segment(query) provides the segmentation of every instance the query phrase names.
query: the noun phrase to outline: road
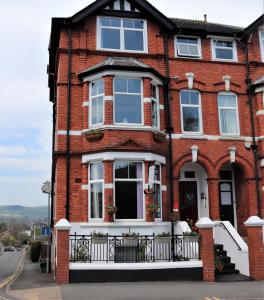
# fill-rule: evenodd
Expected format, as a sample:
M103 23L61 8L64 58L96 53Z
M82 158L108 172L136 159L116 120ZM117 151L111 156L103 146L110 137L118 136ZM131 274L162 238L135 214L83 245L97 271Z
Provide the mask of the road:
M23 254L23 251L16 251L12 252L3 252L3 255L0 256L0 285L7 277L12 275L15 271Z
M142 283L122 283L88 284L65 285L61 287L62 295L63 300L70 300L74 299L83 300L185 300L232 300L247 300L264 299L264 282L255 282L250 282L214 283L192 282L164 282Z

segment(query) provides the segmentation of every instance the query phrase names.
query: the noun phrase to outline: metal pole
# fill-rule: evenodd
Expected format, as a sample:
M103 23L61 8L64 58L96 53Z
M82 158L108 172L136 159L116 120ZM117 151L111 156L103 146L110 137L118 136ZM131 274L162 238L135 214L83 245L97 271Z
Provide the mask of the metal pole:
M50 246L50 236L48 235L47 251L47 267L46 269L48 274L50 270L50 250L49 252ZM50 229L50 201L51 195L52 194L48 193L48 226Z

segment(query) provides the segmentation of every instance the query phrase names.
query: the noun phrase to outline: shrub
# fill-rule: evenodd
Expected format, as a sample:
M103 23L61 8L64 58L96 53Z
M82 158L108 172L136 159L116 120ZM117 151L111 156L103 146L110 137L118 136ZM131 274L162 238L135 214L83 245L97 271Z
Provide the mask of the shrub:
M36 241L32 242L30 251L31 261L34 262L38 262L39 260L40 255L41 243L40 241Z

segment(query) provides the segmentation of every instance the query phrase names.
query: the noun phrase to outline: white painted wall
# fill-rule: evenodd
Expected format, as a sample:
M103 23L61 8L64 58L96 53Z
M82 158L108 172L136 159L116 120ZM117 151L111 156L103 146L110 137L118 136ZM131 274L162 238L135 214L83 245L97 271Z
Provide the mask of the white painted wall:
M244 240L241 237L236 230L229 221L215 221L216 226L214 228L214 242L217 244L223 244L226 251L227 251L227 255L231 257L231 262L236 264L236 269L239 269L240 273L244 275L249 276L249 266L248 251L248 247ZM220 226L222 222L228 230L227 231L224 227ZM232 236L232 238L228 232L229 231ZM238 244L241 249L239 251ZM237 243L237 245L234 241L234 239Z

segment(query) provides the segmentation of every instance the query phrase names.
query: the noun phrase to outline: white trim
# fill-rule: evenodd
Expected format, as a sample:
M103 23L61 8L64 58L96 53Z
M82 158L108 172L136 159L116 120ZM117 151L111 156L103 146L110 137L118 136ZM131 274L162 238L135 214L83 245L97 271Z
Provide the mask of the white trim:
M104 125L99 127L100 129L111 130L117 130L134 131L143 131L158 132L160 133L161 131L156 128L149 126L142 125L126 124L121 124L115 125L115 124L113 125ZM93 130L94 129L85 129L81 131L81 134L89 133L89 132Z
M259 39L260 49L262 62L264 62L264 30L263 28L259 28ZM263 39L261 35L263 34Z
M151 161L155 161L158 163L162 164L166 164L166 158L162 156L151 153L145 152L100 152L102 153L97 153L85 155L82 156L82 163L85 163L97 161L103 161L124 160L128 160Z
M104 101L113 101L113 96L104 96Z
M112 17L102 16L97 16L97 28L96 32L97 38L97 50L110 51L118 52L137 53L148 53L148 38L147 21L142 19L140 19L140 21L143 21L143 29L137 28L129 28L123 27L123 20L127 19L129 18ZM101 27L100 20L101 18L120 19L121 23L120 27L115 27L101 26L103 27L111 29L112 28L116 30L119 30L120 36L120 49L116 49L104 48L101 47ZM124 33L125 29L127 31L134 31L143 32L143 50L126 50L125 47L125 37ZM139 20L135 19L129 19L130 20L134 20L139 21Z
M167 191L167 186L162 185L161 190L163 191Z
M240 124L239 111L238 102L238 98L236 94L231 92L219 92L217 95L217 99L218 115L219 125L219 129L221 136L240 136ZM236 133L224 133L222 132L221 123L221 117L220 113L221 109L227 110L235 110L236 112L236 123L238 132ZM222 95L225 96L235 96L236 104L236 106L230 107L225 107L221 106L220 108L218 101L218 97Z
M182 35L178 35L174 37L174 49L175 57L184 58L198 59L202 59L202 52L201 41L200 37L196 36ZM178 48L177 37L192 38L196 38L197 40L197 44L198 52L199 52L198 56L192 55L186 55L178 54Z
M264 167L264 159L261 159L260 162L261 167Z
M94 81L95 80L100 79L105 76L127 77L140 78L145 78L143 77L149 78L158 85L162 85L162 81L157 77L152 74L153 73L147 72L139 72L129 71L109 70L105 70L107 71L98 72L98 73L86 76L84 76L83 81L84 82Z
M164 110L164 105L162 104L160 104L159 107L160 110Z
M198 222L194 225L196 225L196 227L201 228L212 228L216 225L215 224L209 217L203 217L201 218L200 218Z
M203 264L201 260L189 260L191 261L175 262L165 262L143 263L91 263L69 263L69 269L72 270L144 270L146 269L150 270L163 269L170 269L193 268L202 268Z
M89 101L84 101L83 103L83 107L89 107Z
M83 184L81 187L82 190L88 190L89 189L89 185L87 184Z
M113 189L114 187L113 183L107 183L109 184L104 184L104 188L107 189Z
M264 115L264 110L260 110L256 112L256 114L257 116L262 115Z
M255 93L264 92L264 87L259 87L255 89Z
M248 218L247 221L244 222L244 225L247 227L260 227L264 226L264 220L259 218L258 216L252 216Z
M55 225L54 227L59 231L62 230L70 230L72 226L68 221L69 220L64 219L60 219Z
M144 103L151 103L151 98L143 98L144 100L143 99Z
M217 36L219 37L211 37L211 44L212 60L217 61L237 62L238 60L237 54L237 50L236 41L235 42L234 38L226 37L221 37ZM222 41L229 41L233 43L232 51L233 53L233 59L230 59L216 58L215 47L214 42L215 40ZM227 48L230 49L231 51L231 48Z
M250 142L252 141L252 137L248 136L229 136L211 135L197 135L191 134L193 135L181 134L172 134L172 139L187 139L206 140L227 140L242 141L246 141ZM263 138L264 140L264 136L261 137L256 139L258 139Z
M82 133L82 131L72 130L70 130L69 134L73 136L80 136ZM67 131L65 130L58 130L57 133L57 135L67 135Z

